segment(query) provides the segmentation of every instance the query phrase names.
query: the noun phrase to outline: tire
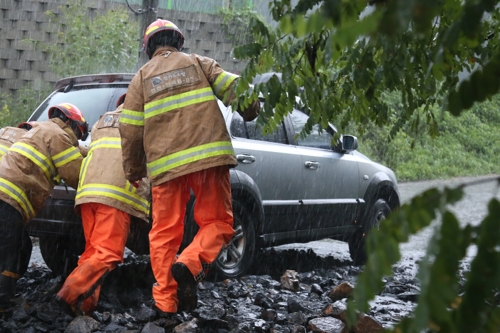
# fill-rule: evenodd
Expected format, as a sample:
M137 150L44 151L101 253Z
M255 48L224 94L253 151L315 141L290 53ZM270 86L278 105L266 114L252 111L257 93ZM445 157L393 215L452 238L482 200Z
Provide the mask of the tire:
M83 237L81 238L66 236L42 236L39 238L40 250L41 254L47 266L52 270L53 274L57 276L61 275L65 278L70 274L77 265L79 257L83 252L85 248L85 241Z
M22 276L24 275L28 268L32 252L32 242L30 237L27 231L25 229L23 232L22 238L22 242L20 255L18 267L18 273Z
M238 278L244 275L251 266L254 259L256 243L255 229L252 220L245 207L237 201L233 200L233 210L235 235L226 248L223 249L216 260L213 270L209 277L214 280L222 280L230 278Z
M349 248L351 259L353 260L354 264L360 266L365 264L367 259L366 246L366 234L374 227L378 228L380 222L390 214L391 210L385 199L378 199L371 207L366 216L367 216L361 228L354 232L348 241Z

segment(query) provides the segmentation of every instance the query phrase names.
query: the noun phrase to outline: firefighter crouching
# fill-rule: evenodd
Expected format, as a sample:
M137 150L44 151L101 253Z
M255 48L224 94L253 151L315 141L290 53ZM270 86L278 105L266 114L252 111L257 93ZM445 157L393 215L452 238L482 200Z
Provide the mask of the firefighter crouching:
M55 185L63 182L69 186L77 188L79 172L83 158L78 149L79 139L84 139L88 133L88 125L79 109L74 105L67 103L62 103L49 108L48 115L49 120L38 122L16 142L9 149L0 162L0 309L8 308L11 304L10 300L14 295L16 283L23 273L20 268L22 259L21 252L23 230L28 221L36 215L43 206Z
M149 174L152 186L152 207L153 225L149 235L151 264L156 281L152 291L156 310L162 315L168 316L182 310L190 311L197 307L196 283L203 279L223 247L230 241L234 234L229 168L238 165L230 138L216 98L220 98L227 107L235 97L233 90L239 76L223 70L215 60L194 54L181 53L184 37L177 26L170 21L158 19L148 27L144 35L144 48L150 59L135 75L129 86L119 126L122 142L125 177L130 181L135 181ZM196 196L194 216L200 228L193 240L174 262L183 237L184 217L191 188ZM255 119L261 105L256 101L244 110L238 110L245 120Z
M78 265L68 277L61 289L56 296L56 300L69 314L76 315L86 314L90 315L97 306L101 286L106 275L123 261L124 250L129 230L131 215L148 222L149 210L150 187L148 178L140 181L138 189L125 179L121 161L122 156L121 143L118 126L122 108L120 104L116 111L105 113L92 128L92 140L88 154L82 164L80 178L75 201L76 210L81 213L84 234L86 241L85 250L78 261Z

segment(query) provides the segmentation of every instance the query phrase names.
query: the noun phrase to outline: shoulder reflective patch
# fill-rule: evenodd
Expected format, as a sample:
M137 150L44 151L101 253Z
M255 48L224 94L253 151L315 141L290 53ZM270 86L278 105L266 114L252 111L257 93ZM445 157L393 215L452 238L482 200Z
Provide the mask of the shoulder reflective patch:
M193 63L192 65L182 68L166 72L158 75L154 77L150 78L144 80L145 91L147 94L148 99L150 99L154 96L158 94L167 90L178 88L183 86L190 85L200 82L200 78L197 70L195 65Z

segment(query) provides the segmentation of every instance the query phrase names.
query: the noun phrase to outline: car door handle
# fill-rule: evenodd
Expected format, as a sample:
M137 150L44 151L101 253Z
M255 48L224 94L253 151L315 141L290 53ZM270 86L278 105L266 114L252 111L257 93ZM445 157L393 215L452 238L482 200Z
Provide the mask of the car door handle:
M315 161L307 161L304 163L306 168L313 170L315 170L319 169L320 163Z
M253 155L245 154L238 154L237 156L236 154L237 161L242 163L245 164L250 164L254 162L255 162L255 158Z

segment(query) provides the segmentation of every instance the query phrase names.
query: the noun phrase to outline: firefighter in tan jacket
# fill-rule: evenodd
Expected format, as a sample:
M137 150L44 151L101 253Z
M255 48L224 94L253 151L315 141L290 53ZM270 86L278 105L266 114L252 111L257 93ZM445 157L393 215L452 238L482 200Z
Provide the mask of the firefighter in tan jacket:
M113 270L117 264L123 262L124 250L129 230L131 215L148 222L149 211L150 187L147 178L143 179L138 189L125 179L121 161L122 155L120 138L118 127L122 106L121 104L116 111L105 113L92 128L92 141L90 145L89 153L82 164L79 183L75 201L76 208L81 214L84 233L86 241L85 250L79 259L78 265L68 277L56 297L60 304L73 315L82 314L91 314L97 305L102 282L107 273Z
M144 48L150 59L137 73L129 86L119 128L122 139L124 176L132 182L149 174L152 186L152 205L153 225L149 235L151 264L156 280L152 292L156 309L159 313L168 315L183 310L191 311L197 306L196 284L202 279L217 257L223 246L228 244L234 234L229 168L237 165L229 134L216 99L220 98L227 107L235 97L232 89L239 76L223 70L215 60L194 54L180 53L185 38L182 33L171 21L157 20L148 27L144 36ZM183 238L184 216L191 188L196 197L195 219L200 228L192 242L173 263ZM239 111L246 120L255 119L261 105L256 101L244 111Z
M16 127L12 127L8 126L0 129L0 161L5 154L6 154L8 149L12 146L12 144L19 140L19 138L23 136L26 132L31 129L33 123L23 122Z
M8 307L15 290L16 281L21 275L20 267L21 247L23 229L30 219L34 217L44 205L45 200L49 197L54 185L63 183L76 189L78 182L79 171L83 158L78 149L78 139L84 139L88 132L88 125L80 111L76 106L68 103L63 103L49 108L49 120L35 123L30 131L26 132L19 140L12 145L0 162L0 308Z

